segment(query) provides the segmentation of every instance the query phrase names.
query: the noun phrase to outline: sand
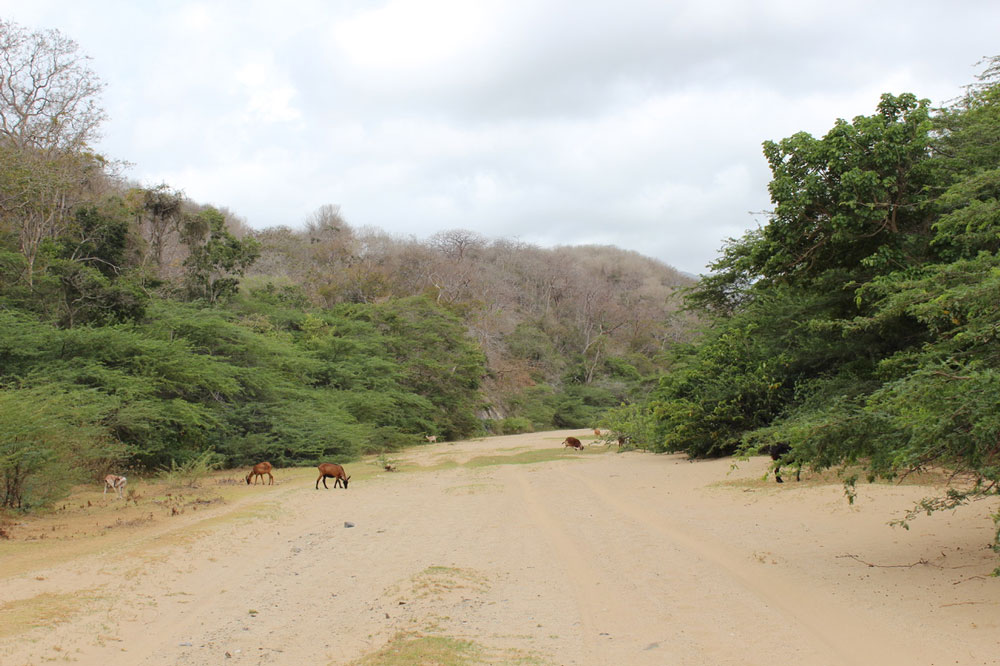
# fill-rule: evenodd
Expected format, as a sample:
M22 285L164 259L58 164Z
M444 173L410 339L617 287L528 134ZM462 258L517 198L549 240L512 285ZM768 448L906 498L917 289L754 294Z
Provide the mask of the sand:
M314 469L275 470L276 486L234 485L238 470L207 499L153 498L158 489L140 486L130 503L102 496L98 487L83 489L52 516L7 527L12 538L0 542L0 665L49 663L158 665L245 664L451 663L748 665L993 664L1000 662L1000 579L989 577L998 559L988 548L996 500L913 520L910 531L886 525L921 498L942 490L930 485L859 485L856 504L849 505L836 478L788 474L782 486L764 478L770 459L689 461L684 456L623 452L597 445L586 431L566 431L427 445L393 456L397 471L385 472L371 460L345 465L353 478L348 489L314 489ZM581 453L560 446L569 433L589 444ZM387 645L419 655L389 663ZM74 520L95 522L91 532L67 530ZM51 523L50 539L23 539ZM448 659L427 657L432 649L443 650Z

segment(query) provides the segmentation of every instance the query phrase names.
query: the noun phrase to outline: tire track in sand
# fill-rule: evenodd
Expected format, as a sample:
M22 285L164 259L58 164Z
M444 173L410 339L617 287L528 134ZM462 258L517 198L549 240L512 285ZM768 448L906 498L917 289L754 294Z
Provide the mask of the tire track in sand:
M782 576L760 569L750 569L742 558L733 551L702 536L696 536L645 507L620 497L605 484L598 484L593 477L563 469L556 471L574 480L578 489L585 489L602 504L613 509L621 516L647 530L660 534L676 546L713 565L714 569L780 613L791 627L798 628L792 634L797 644L807 640L821 644L822 650L841 664L863 666L874 663L887 664L897 663L900 655L907 653L906 645L898 642L876 622L826 595L818 596L815 590L798 585ZM861 642L866 646L864 655L850 651L850 646ZM818 616L823 618L822 623L813 619Z
M554 551L561 568L570 580L581 618L583 639L586 653L594 657L593 663L612 663L610 655L599 639L600 630L607 619L625 617L624 609L615 598L606 596L591 582L601 580L601 573L588 563L591 558L581 556L581 547L561 525L523 474L517 474L516 478L520 487L525 513L529 520L535 523L540 533Z

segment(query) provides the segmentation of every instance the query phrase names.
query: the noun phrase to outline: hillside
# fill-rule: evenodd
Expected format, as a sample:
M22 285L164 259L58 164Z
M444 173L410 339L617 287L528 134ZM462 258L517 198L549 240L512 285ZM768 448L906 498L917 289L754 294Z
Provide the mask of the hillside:
M595 418L594 410L583 410L577 415L558 413L550 408L571 390L594 394L586 398L607 406L639 395L661 367L656 360L670 345L689 336L692 320L679 312L678 290L694 282L661 262L612 247L579 246L545 249L505 239L489 239L469 230L442 231L426 241L393 237L371 228L355 231L343 220L335 206L321 207L302 230L279 228L249 233L261 244L261 257L248 272L248 283L290 284L299 287L313 305L330 306L345 302L371 303L421 294L460 316L486 356L485 411L491 418L528 417L535 427L582 427ZM520 406L527 396L545 390L553 395L542 397L551 407L539 413L528 413Z

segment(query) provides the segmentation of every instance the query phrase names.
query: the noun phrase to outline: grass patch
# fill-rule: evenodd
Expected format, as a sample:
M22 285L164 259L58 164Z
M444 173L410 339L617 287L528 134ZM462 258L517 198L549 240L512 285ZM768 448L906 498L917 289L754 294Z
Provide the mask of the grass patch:
M425 471L441 471L455 469L461 466L459 463L452 459L448 459L434 464L432 465L424 466L417 464L416 465L410 464L406 466L401 466L401 469L406 470L412 469L415 471L427 472Z
M445 493L451 495L475 495L495 493L502 490L502 486L498 484L493 484L479 483L477 484L470 484L458 486L453 486L445 489Z
M379 651L354 662L355 666L410 666L414 665L455 666L489 663L480 658L484 652L482 647L471 641L439 636L422 636L403 633L395 636L384 646Z
M440 566L430 566L406 581L389 587L385 593L387 597L396 597L409 600L429 600L435 602L443 602L449 593L457 593L473 595L486 593L490 588L488 577L474 570Z
M467 666L493 664L518 665L537 665L545 662L517 650L509 649L498 650L488 648L471 640L432 635L425 635L403 632L395 635L378 651L351 663L354 666Z
M80 612L90 603L98 598L93 589L69 594L58 594L44 593L28 599L13 601L0 605L0 637L7 637L38 628L47 628L69 620Z
M464 466L470 468L476 468L501 465L532 464L547 462L563 459L568 455L562 447L558 449L533 449L510 455L493 455L473 457Z
M447 591L462 590L474 593L485 593L489 588L488 579L483 575L471 570L450 567L432 566L427 568L413 578L413 594L415 598L424 598L428 597L440 599Z

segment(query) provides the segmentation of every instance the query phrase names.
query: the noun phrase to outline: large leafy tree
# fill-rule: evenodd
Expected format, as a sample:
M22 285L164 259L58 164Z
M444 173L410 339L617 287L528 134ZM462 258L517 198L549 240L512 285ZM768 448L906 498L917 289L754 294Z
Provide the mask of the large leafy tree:
M917 510L933 511L996 492L1000 486L1000 316L997 309L1000 266L1000 59L991 59L982 77L955 105L935 112L911 95L884 96L875 115L839 122L820 140L803 133L764 146L774 177L769 188L776 208L768 224L727 245L722 256L692 294L690 302L711 317L706 335L677 360L677 373L663 379L650 408L657 418L656 445L697 455L714 455L789 444L788 457L817 468L846 464L862 464L870 478L891 477L934 465L957 473L945 496L924 500Z
M856 290L876 278L926 259L932 237L930 188L936 171L931 158L932 125L927 103L909 95L883 96L875 114L839 122L819 140L804 132L763 146L774 176L769 188L775 208L767 225L729 243L710 274L693 290L689 301L715 319L703 342L689 351L675 376L664 378L656 395L656 411L661 420L659 446L700 456L734 453L747 433L766 426L803 400L818 379L851 374L859 387L881 357L920 336L920 331L905 331L895 322L844 337L842 322L864 315L869 304L857 298Z
M189 255L184 262L186 272L185 281L190 297L204 299L211 304L234 295L238 289L239 279L260 254L260 243L252 238L238 239L226 228L224 215L215 208L207 207L196 215L188 217L184 235L188 243Z
M763 148L773 175L769 188L774 208L766 225L726 244L722 257L711 265L712 273L704 277L690 299L696 305L726 313L775 284L793 284L825 290L832 285L859 282L922 260L931 237L929 188L935 184L935 168L931 156L932 126L928 102L909 94L883 96L874 115L839 121L822 139L802 132L780 141L766 141Z

